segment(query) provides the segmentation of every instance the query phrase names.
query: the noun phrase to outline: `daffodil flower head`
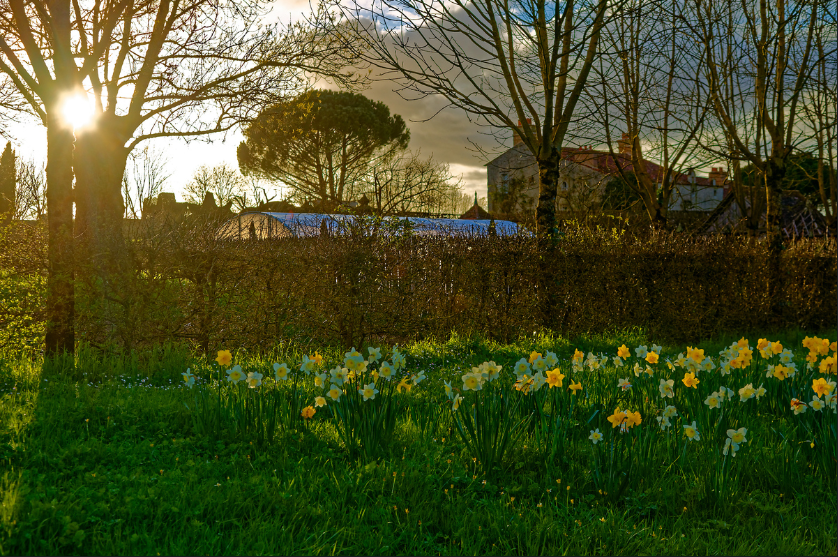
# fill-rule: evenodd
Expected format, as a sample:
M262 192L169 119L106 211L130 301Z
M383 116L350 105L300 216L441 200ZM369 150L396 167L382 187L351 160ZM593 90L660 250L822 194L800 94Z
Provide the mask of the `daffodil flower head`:
M458 393L454 398L452 402L452 409L453 411L457 411L463 399L462 398Z
M667 405L662 412L663 416L670 419L675 417L679 415L678 414L676 407L671 405Z
M750 399L754 397L756 393L756 388L755 390L751 382L743 387L739 389L740 401L745 402Z
M444 381L444 387L446 395L449 400L452 400L454 396L454 391L449 381Z
M662 351L662 346L661 346L654 344L653 343L651 350L657 354L660 355L661 349Z
M363 396L364 401L370 400L375 398L375 395L379 393L379 390L375 388L375 383L373 382L358 389L359 394Z
M795 415L805 412L807 408L807 404L804 402L796 398L792 398L790 405L791 409L793 410Z
M306 355L304 355L302 361L300 365L300 370L307 375L308 375L316 369L317 365L316 361L310 358Z
M542 354L534 351L529 355L528 362L531 364L537 359L542 357Z
M531 369L536 372L541 372L546 371L547 367L546 361L539 355L536 359L531 362Z
M644 345L642 345L635 348L635 352L636 356L639 359L643 359L647 357L648 351L647 347Z
M716 368L715 364L714 363L710 357L708 356L701 362L700 366L703 371L711 371Z
M322 396L319 396L315 397L315 407L322 407L326 405L327 403L326 398Z
M620 356L616 356L612 358L613 363L615 367L622 367L624 364L624 362Z
M379 367L378 371L380 376L384 379L389 380L393 375L394 371L390 364L386 361L383 361Z
M275 372L275 377L276 381L288 380L290 371L286 363L278 364L280 363L274 363L273 368Z
M544 360L548 368L554 368L558 363L558 359L555 353L547 350L544 356Z
M836 361L837 361L835 356L828 356L819 362L819 372L825 374L829 374L836 375Z
M599 430L598 428L595 430L591 430L590 432L589 439L594 443L592 444L596 444L603 439L603 435Z
M579 350L580 349L575 349L574 355L572 357L572 361L581 363L584 357L584 353Z
M216 362L222 366L228 366L232 361L232 353L228 350L220 350L217 354Z
M671 425L670 419L665 416L660 416L656 417L656 419L662 431L670 427Z
M633 411L625 411L626 417L624 424L630 428L636 425L640 425L642 421L641 414L637 411L631 412Z
M765 395L766 391L762 384L757 388L756 393L756 399L759 400L761 396Z
M499 376L502 366L497 365L494 361L490 361L485 363L484 372L486 375L486 381L491 382L499 378Z
M472 390L473 391L478 391L482 389L482 376L478 374L469 373L462 376L463 388L464 391Z
M700 435L695 420L689 425L684 425L685 434L689 440L694 441L700 441Z
M683 379L682 378L682 383L687 387L697 388L697 385L701 382L696 378L694 373L686 373Z
M631 389L632 385L627 378L622 378L618 380L618 387L620 388L624 391Z
M646 361L651 364L654 364L658 363L659 359L659 355L655 352L648 352L645 358Z
M734 442L733 442L731 438L726 438L723 450L723 456L727 456L730 452L734 458L740 446Z
M195 377L192 373L190 368L188 368L185 373L182 374L182 375L187 386L190 388L195 384Z
M565 377L565 375L561 373L560 369L556 368L549 372L547 376L547 383L551 389L555 387L562 387L563 380Z
M541 387L547 383L547 380L542 371L538 371L533 377L532 384L532 391L537 392Z
M581 381L576 383L575 383L571 380L570 384L568 388L573 391L573 394L575 394L582 389L582 386Z
M309 406L305 407L301 412L301 416L305 419L307 420L312 418L316 412L315 408L309 405Z
M240 381L245 379L245 375L242 371L240 365L236 365L226 372L227 376L227 381L235 384Z
M338 385L332 384L330 390L326 394L336 402L339 400L343 392Z
M412 377L413 385L417 385L426 379L425 372L425 370L421 370L416 374Z
M406 362L405 356L395 347L394 347L391 355L391 359L394 369L399 370L404 369Z
M347 380L349 369L338 366L330 370L331 380L332 382L340 386L342 386Z
M640 364L636 362L633 367L633 371L636 377L639 377L644 371Z
M263 374L256 372L248 373L246 381L249 388L255 388L261 386L262 382Z
M710 409L719 408L721 407L721 399L718 392L714 392L704 400L704 404L708 406Z
M781 352L779 358L780 363L785 365L786 364L791 363L793 359L793 355L792 352L787 349Z
M617 357L621 358L622 359L630 357L630 352L628 347L624 344L619 347L618 348L617 353Z
M515 375L516 375L520 381L520 378L525 375L529 375L531 371L529 362L525 358L521 358L515 365L514 370Z
M413 386L414 385L411 385L407 377L403 377L398 384L396 388L397 392L401 393L402 389L409 393Z
M381 358L381 352L380 348L369 347L368 349L369 355L369 361L372 362L378 362Z
M659 389L662 398L674 398L674 380L671 379L667 380L661 379L659 385Z
M325 388L328 377L327 373L315 373L314 378L315 386L319 387L319 388L323 389Z
M620 411L620 407L617 407L614 412L611 416L607 417L607 420L611 423L613 428L620 426L625 420L627 416L625 412Z

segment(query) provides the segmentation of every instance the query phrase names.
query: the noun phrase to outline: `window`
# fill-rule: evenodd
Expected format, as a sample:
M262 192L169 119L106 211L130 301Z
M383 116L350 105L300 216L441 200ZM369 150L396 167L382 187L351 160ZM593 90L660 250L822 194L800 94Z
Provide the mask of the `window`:
M561 187L562 191L567 191L568 189L568 185L566 181L563 181Z
M509 176L506 172L501 175L501 182L500 187L499 189L501 193L507 193L509 190Z

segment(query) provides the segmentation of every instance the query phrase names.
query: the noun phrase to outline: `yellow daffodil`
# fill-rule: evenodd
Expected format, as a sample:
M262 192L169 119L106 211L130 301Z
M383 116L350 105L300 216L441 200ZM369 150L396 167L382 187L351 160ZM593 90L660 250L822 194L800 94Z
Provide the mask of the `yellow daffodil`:
M325 397L321 396L317 396L315 399L315 406L318 407L322 407L326 405L326 401Z
M635 425L639 425L642 421L641 415L640 415L639 411L632 412L630 411L626 411L626 417L625 424L629 427L634 427Z
M547 382L550 388L563 386L563 380L565 377L565 375L561 373L560 369L556 368L549 372L547 376Z
M406 377L403 377L398 384L396 388L397 388L397 392L401 393L403 389L407 392L409 393L413 386L410 383Z
M788 373L789 369L781 364L774 367L773 376L782 381L788 377Z
M831 393L832 389L830 385L825 378L821 378L813 380L812 389L819 397Z
M262 384L262 380L263 376L261 373L255 372L250 372L247 376L246 382L249 388L254 388L258 387Z
M227 376L227 381L235 384L240 381L245 379L245 375L238 364L231 369L226 372Z
M574 391L574 394L578 393L576 392L582 389L581 381L574 384L572 379L568 389Z
M827 374L836 374L836 356L828 356L822 360L819 365L819 369L820 373Z
M687 357L697 363L702 362L705 356L703 349L688 347L687 350Z
M771 342L764 338L760 338L759 340L758 338L757 349L761 351L762 351L771 346Z
M618 352L617 353L618 357L622 358L626 358L630 357L630 351L628 347L624 344L618 348Z
M315 408L310 405L302 409L301 414L302 417L307 420L312 418L316 412Z
M625 420L627 416L625 412L620 411L619 407L617 407L613 414L606 419L611 423L613 428L620 426Z
M592 444L596 444L603 439L603 435L599 430L598 428L595 430L591 430L589 437L589 439L594 443Z
M542 357L542 354L534 351L530 354L528 361L531 364L537 359Z
M655 364L659 362L659 357L657 353L653 352L649 352L646 356L646 361L651 364Z
M217 354L216 362L222 366L228 366L232 361L232 355L230 351L226 350L220 350Z
M682 383L687 387L697 388L697 385L701 382L696 378L694 373L687 373L682 380Z
M773 355L775 355L781 353L784 349L782 345L779 341L775 341L771 343L771 351Z
M573 354L572 361L577 362L581 362L584 358L584 353L577 349L575 349L574 356Z
M834 341L829 345L829 349L833 352L838 352L838 350L836 350L836 346L838 342L838 341Z
M743 337L735 344L741 348L745 348L749 346L749 341Z
M375 388L375 383L370 383L358 389L359 394L363 395L363 400L366 401L375 398L375 395L379 393L379 390Z
M685 434L689 440L694 441L700 441L700 435L695 421L693 421L691 425L684 425Z

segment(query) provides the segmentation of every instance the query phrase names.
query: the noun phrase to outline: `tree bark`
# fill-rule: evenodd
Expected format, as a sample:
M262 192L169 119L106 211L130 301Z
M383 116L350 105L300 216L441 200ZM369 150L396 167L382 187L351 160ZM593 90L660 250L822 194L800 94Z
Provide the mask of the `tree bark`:
M559 151L546 140L542 146L540 155L537 159L540 180L539 189L539 197L536 209L536 220L539 249L539 286L541 303L539 305L541 312L540 321L543 328L550 329L555 329L558 301L556 294L555 263L555 253L557 237L556 210L557 188L558 188L560 155Z
M58 110L49 110L47 118L47 168L48 250L49 263L47 285L47 318L45 342L46 355L50 357L74 352L74 324L75 316L74 293L74 259L72 169L73 143L73 132L60 119Z

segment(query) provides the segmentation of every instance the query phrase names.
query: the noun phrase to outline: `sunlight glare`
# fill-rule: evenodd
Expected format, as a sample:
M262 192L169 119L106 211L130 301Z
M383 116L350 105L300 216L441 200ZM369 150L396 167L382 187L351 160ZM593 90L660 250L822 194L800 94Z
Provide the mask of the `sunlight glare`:
M76 93L68 97L64 102L62 112L63 117L67 123L71 125L75 130L86 126L92 121L94 114L94 108L92 100L85 94Z

